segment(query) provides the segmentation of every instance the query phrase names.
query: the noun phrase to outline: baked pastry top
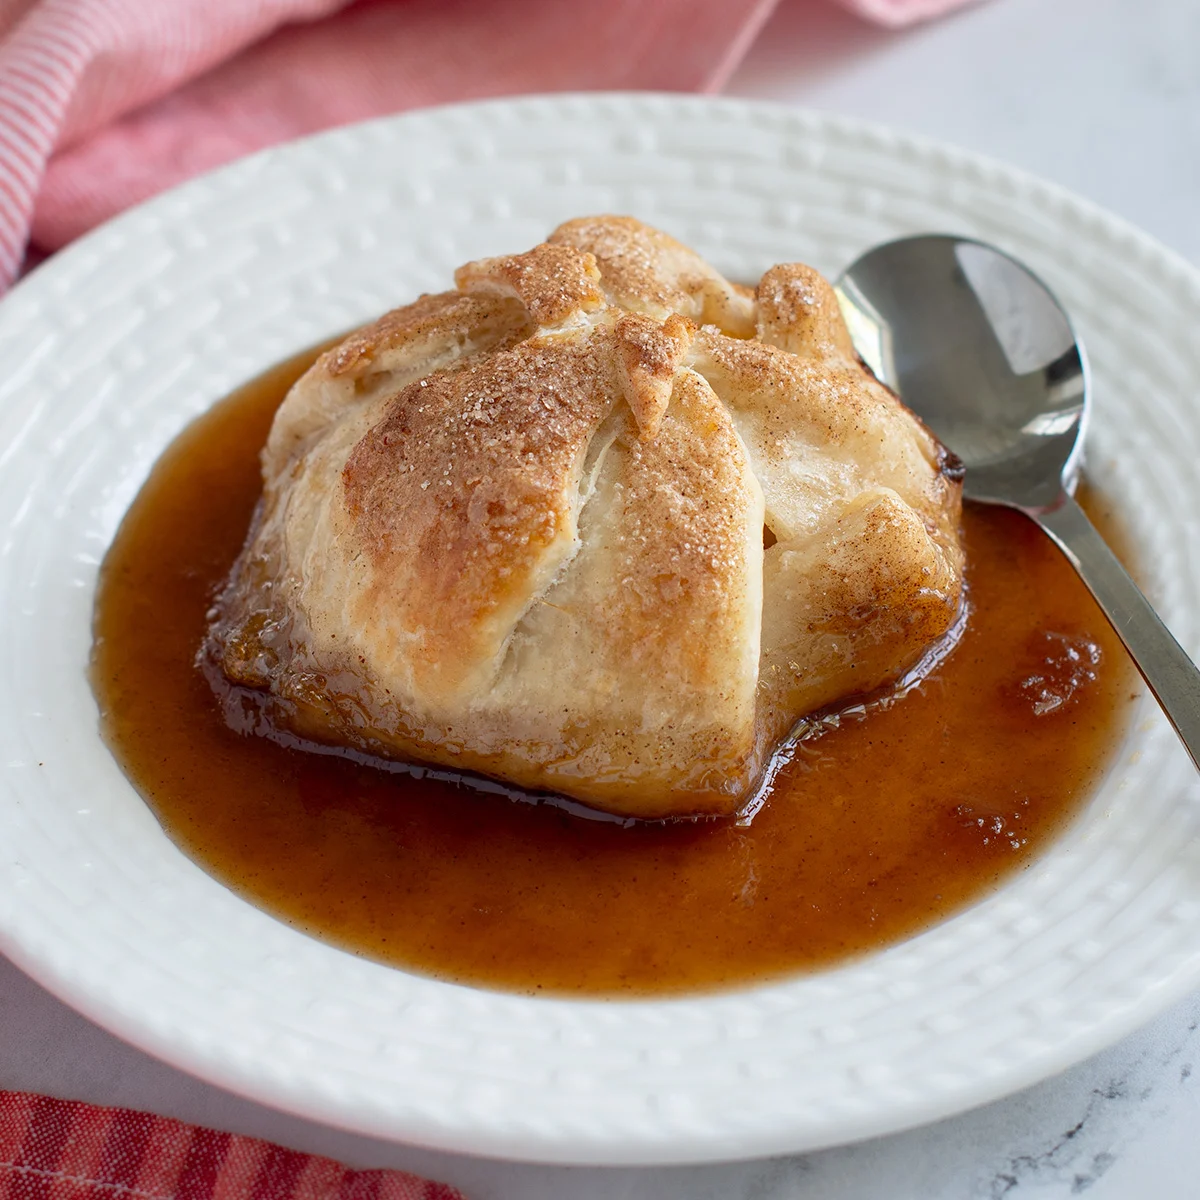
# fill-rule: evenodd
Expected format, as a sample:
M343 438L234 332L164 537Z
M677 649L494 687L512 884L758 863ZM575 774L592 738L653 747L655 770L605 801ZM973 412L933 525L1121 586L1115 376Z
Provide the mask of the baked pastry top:
M205 660L253 711L262 731L485 774L527 789L557 792L618 814L646 817L735 812L752 798L773 754L803 715L886 685L913 667L953 626L961 604L960 471L954 458L856 359L830 285L798 263L772 267L753 291L730 283L681 243L628 217L570 220L530 252L469 263L456 273L457 290L423 297L355 333L321 356L285 397L262 455L264 495L246 544L213 611Z

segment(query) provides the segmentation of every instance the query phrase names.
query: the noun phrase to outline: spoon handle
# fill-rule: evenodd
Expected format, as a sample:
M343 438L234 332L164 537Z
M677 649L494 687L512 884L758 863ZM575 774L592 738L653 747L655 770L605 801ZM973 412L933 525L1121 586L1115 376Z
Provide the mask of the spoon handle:
M1052 510L1027 511L1058 545L1081 576L1112 625L1191 756L1193 762L1200 770L1200 671L1188 657L1076 501L1068 496Z

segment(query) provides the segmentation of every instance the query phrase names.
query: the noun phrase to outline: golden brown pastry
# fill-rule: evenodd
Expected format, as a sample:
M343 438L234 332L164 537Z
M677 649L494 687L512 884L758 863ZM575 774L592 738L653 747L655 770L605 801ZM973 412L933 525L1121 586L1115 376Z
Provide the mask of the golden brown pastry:
M270 730L381 755L462 768L639 818L736 811L752 798L774 751L804 714L896 680L953 626L961 598L960 486L953 462L926 429L856 361L830 285L804 265L774 266L753 292L728 282L684 245L627 217L570 221L528 253L473 262L456 272L457 291L423 297L347 338L299 379L280 408L263 455L264 499L247 543L215 608L207 654L229 683L258 691Z

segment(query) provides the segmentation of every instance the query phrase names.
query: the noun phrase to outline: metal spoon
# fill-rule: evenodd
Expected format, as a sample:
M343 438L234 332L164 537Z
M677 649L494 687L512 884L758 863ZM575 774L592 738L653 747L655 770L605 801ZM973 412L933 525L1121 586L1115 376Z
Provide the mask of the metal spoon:
M1200 674L1073 498L1089 411L1086 361L1066 315L1047 287L1016 260L983 243L953 236L923 235L886 243L867 252L847 268L835 287L856 349L879 378L893 388L966 465L965 496L1018 509L1038 523L1062 550L1094 595L1200 770Z

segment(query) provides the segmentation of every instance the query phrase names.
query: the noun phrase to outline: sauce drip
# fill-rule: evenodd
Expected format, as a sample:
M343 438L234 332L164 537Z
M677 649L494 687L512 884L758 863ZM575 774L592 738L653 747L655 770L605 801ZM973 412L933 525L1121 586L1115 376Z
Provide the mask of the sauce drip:
M229 730L195 661L212 599L240 549L260 490L258 455L277 405L313 354L275 368L201 417L169 447L127 515L103 566L96 605L93 680L110 748L169 836L219 882L302 931L358 954L446 980L521 992L591 995L665 995L741 986L828 965L905 938L961 909L1030 862L1088 797L1121 738L1135 679L1120 644L1067 563L1030 521L1009 511L967 505L965 519L970 613L960 643L913 692L893 703L843 715L818 737L799 744L752 823L625 824L588 817L566 807L490 794L444 778L286 747Z

